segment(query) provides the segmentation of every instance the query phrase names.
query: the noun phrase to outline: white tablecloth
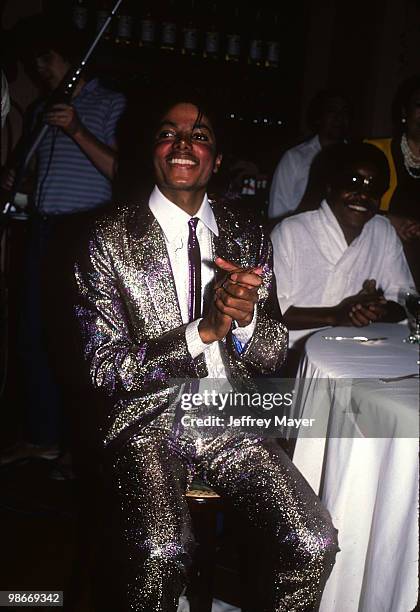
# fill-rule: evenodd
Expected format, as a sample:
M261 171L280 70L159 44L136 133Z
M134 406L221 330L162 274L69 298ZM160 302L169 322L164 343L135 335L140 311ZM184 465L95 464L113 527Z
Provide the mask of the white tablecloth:
M410 374L418 371L418 346L403 343L402 339L408 335L407 326L394 324L376 324L355 332L355 328L336 328L317 332L307 342L305 355L301 363L300 376L306 378L304 391L296 407L299 416L316 417L323 427L338 436L344 434L352 437L312 438L298 437L293 461L326 505L339 532L340 551L323 595L319 612L409 612L416 606L418 586L418 438L418 416L419 380L414 378L393 383L385 383L374 379ZM348 336L353 334L388 338L374 343L339 342L322 340L324 335ZM390 432L387 437L364 437L382 435L384 431ZM328 379L320 385L319 379ZM358 379L350 382L344 378Z

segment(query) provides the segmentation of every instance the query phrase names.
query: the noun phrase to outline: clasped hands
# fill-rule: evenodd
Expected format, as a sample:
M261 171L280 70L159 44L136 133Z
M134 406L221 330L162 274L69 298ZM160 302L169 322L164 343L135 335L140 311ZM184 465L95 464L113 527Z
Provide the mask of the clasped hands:
M261 267L253 268L241 268L232 263L217 256L215 260L216 266L225 273L222 279L216 283L214 290L214 298L211 303L207 316L203 318L199 325L198 329L201 339L205 344L224 339L229 331L234 320L241 327L247 326L252 321L255 305L258 301L258 289L263 282L261 277L263 271Z
M362 327L379 320L387 313L387 301L384 297L382 290L376 287L376 281L373 279L366 279L363 284L360 292L343 300L336 308L336 314L337 318L336 325L352 325L358 327Z

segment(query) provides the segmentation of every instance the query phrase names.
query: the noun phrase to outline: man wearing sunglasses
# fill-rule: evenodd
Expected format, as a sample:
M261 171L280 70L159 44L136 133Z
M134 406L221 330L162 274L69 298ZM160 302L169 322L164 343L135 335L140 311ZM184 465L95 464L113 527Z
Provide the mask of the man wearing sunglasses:
M325 198L317 210L303 213L287 219L276 226L271 235L274 251L274 271L276 276L278 297L285 321L290 331L290 347L317 327L346 325L361 327L376 321L397 322L405 317L404 309L396 302L399 290L413 284L401 243L389 221L377 214L381 197L389 185L389 171L385 156L371 145L355 143L336 146L329 166Z

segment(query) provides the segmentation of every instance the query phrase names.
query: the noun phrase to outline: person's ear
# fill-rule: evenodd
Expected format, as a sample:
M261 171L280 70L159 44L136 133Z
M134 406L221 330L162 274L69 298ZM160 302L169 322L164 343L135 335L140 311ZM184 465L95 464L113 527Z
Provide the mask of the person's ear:
M213 169L213 173L217 173L219 169L222 162L222 154L218 154L216 157Z

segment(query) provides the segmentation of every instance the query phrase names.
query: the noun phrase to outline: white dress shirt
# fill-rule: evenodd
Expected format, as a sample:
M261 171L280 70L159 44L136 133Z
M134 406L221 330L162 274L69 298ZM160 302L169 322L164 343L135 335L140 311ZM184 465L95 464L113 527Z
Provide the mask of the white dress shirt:
M169 200L155 187L149 199L149 208L161 227L163 232L172 270L183 324L188 323L189 277L188 248L187 250L189 231L188 223L191 216ZM203 308L203 298L209 290L212 294L212 283L214 282L215 270L214 260L215 256L212 236L219 234L215 217L206 194L199 210L194 216L199 219L197 224L196 233L200 248L201 258L202 304ZM198 326L202 318L190 323L186 329L186 340L189 351L193 358L204 352L209 378L227 378L227 373L223 363L219 343L215 342L208 344L203 343L198 332ZM238 327L232 331L238 341L244 346L250 339L256 324L256 313L252 321L247 327Z
M337 305L345 298L359 292L365 279L376 279L376 287L381 287L387 300L398 301L399 292L414 284L403 250L402 244L390 222L384 216L376 215L363 227L361 234L348 245L338 221L325 199L319 209L299 214L284 220L275 227L271 235L273 246L274 266L279 304L284 314L291 305L298 307L328 307ZM289 332L290 347L298 339L314 330L293 330Z
M321 150L321 146L318 136L317 136L296 146L286 151L278 164L274 173L271 185L269 201L268 216L272 219L283 216L290 212L296 210L305 192L307 186L311 164L314 158Z

